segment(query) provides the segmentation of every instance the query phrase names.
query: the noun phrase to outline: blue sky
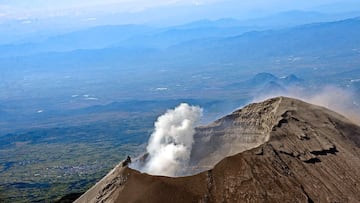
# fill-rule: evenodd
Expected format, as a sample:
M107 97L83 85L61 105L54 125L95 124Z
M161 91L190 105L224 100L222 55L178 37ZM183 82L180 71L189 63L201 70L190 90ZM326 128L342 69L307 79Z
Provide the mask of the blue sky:
M44 18L65 15L88 15L90 14L95 15L107 12L115 12L119 13L128 12L140 12L150 8L153 8L165 6L193 5L206 4L213 2L213 0L159 0L154 1L138 0L76 0L78 1L70 0L63 0L59 1L47 0L0 0L0 16L10 18Z
M315 7L335 2L339 2L339 0L314 0L310 1L288 0L232 0L60 0L0 0L0 21L15 19L26 19L35 18L39 19L59 17L63 16L67 17L72 16L72 17L81 16L88 17L93 16L93 20L97 16L112 13L140 13L145 12L148 10L161 8L166 9L175 9L181 7L206 7L210 8L212 4L215 7L221 6L236 7L239 12L248 13L253 11L266 12L291 9L302 9ZM347 2L354 2L354 0L341 0L342 4L346 5Z

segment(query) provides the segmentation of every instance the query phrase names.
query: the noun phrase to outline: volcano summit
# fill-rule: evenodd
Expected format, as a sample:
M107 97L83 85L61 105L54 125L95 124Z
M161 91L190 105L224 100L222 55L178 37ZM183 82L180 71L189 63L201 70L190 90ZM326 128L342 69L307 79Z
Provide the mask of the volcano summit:
M325 108L294 99L283 97L278 97L259 103L251 104L224 117L209 125L196 128L186 177L174 177L154 176L142 173L129 167L129 159L119 164L100 181L79 198L76 202L204 202L360 202L360 127L341 115ZM138 162L145 161L147 157L143 156Z

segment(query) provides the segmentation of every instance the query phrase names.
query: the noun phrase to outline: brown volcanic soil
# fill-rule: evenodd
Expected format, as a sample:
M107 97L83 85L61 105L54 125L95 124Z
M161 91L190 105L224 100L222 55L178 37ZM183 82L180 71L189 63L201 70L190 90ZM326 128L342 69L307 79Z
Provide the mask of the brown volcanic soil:
M206 127L200 129L204 136L209 136L216 128L219 132L225 132L233 135L243 136L244 132L236 132L240 129L245 130L248 136L254 135L264 143L253 142L259 146L242 152L223 159L210 170L192 176L175 178L152 176L138 172L121 163L100 182L79 198L76 202L220 202L360 202L360 127L335 112L297 100L283 97L279 97L260 103L250 105L227 116ZM209 148L204 148L204 152L197 151L193 163L207 163L206 155L213 156L209 149L223 151L223 147L216 145L216 138L207 138L202 141L213 147ZM219 140L221 145L228 138ZM196 143L200 143L198 136ZM219 136L227 136L224 133ZM232 148L229 153L234 152Z

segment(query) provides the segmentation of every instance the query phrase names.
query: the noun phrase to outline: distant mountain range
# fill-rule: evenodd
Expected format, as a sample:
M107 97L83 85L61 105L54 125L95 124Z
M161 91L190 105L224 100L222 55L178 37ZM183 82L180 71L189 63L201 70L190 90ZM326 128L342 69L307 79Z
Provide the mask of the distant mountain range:
M360 50L360 18L355 18L333 22L309 24L290 28L262 31L244 32L249 28L239 27L229 27L223 28L206 26L195 29L175 29L151 34L153 30L142 27L111 27L103 30L99 28L92 31L102 33L102 34L85 35L83 31L84 42L76 40L81 38L81 32L71 34L69 38L63 36L54 40L67 47L66 43L71 44L75 41L86 46L87 42L94 41L93 46L97 42L92 38L98 38L101 45L107 44L101 35L108 32L113 34L106 40L113 41L124 39L131 35L131 39L110 48L90 50L77 50L59 53L44 53L22 57L16 57L16 64L10 56L33 53L43 49L42 45L36 46L24 45L24 47L1 46L0 50L2 59L0 63L1 67L23 68L24 64L28 64L27 68L55 67L59 66L64 67L111 66L153 66L160 67L164 65L186 67L208 64L225 64L230 63L236 66L253 67L265 64L269 67L297 64L306 67L319 65L324 67L341 65L346 66L348 60L357 58L360 53L355 50ZM148 32L148 36L144 35L136 37L137 30L142 30ZM125 30L131 34L124 34ZM156 43L162 41L163 45ZM223 26L223 22L218 26ZM168 48L159 48L168 46Z
M240 59L245 59L258 60L262 57L293 56L304 56L310 55L322 57L330 54L332 55L341 52L342 54L347 53L353 53L352 49L356 48L360 43L360 18L351 19L326 23L319 23L304 25L286 29L250 32L238 36L219 39L212 39L193 41L177 45L174 49L183 49L185 53L191 50L194 53L199 53L211 55L213 57L219 57L228 58L237 56ZM301 58L289 58L289 60L301 60Z
M285 93L289 87L302 86L304 86L304 80L297 77L296 75L292 74L288 76L282 77L278 77L270 73L258 73L252 78L248 80L236 83L230 84L223 88L226 89L235 89L233 90L246 88L256 92L257 93L264 93L268 94L271 93Z
M266 37L270 40L275 40L271 36L275 34L280 38L294 34L293 38L301 37L306 34L304 30L311 31L321 32L321 28L328 27L326 23L323 24L319 22L327 22L346 18L355 14L329 15L314 12L296 11L289 11L268 17L244 21L228 18L211 21L212 20L203 20L177 26L165 27L156 28L144 25L117 25L99 26L56 36L35 42L28 42L24 41L13 44L6 44L0 45L0 57L31 55L38 53L55 52L65 52L77 50L100 49L114 47L137 48L141 49L146 48L158 48L162 49L170 46L187 42L192 43L197 40L209 42L226 40L230 42L228 37L238 36L231 41L241 38L248 40L252 38ZM315 25L297 27L296 30L289 27L315 22L320 23ZM283 43L289 42L292 40L285 37ZM242 34L250 31L250 33L243 35ZM270 29L275 30L261 32Z
M30 55L38 53L55 52L64 52L77 50L100 49L115 47L138 48L165 48L175 44L196 39L231 36L238 35L247 31L257 29L253 26L242 26L239 21L232 19L223 19L214 21L204 20L178 26L162 28L157 28L144 25L118 25L100 26L51 37L45 40L37 42L22 43L14 44L0 45L0 57Z
M238 86L242 86L254 88L259 87L263 87L268 84L272 82L281 85L286 86L301 85L301 83L305 81L304 80L297 77L296 75L292 74L288 76L282 77L278 77L270 73L269 73L263 72L265 73L259 73L257 74L252 78L248 80L239 83L235 83L227 87L234 88L238 88Z

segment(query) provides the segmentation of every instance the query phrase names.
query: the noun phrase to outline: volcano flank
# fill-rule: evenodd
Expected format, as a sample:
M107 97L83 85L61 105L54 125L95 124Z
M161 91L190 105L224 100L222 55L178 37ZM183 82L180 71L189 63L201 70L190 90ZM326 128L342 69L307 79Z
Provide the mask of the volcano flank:
M298 100L284 97L278 97L259 103L251 104L206 126L196 127L188 168L184 177L174 177L154 176L131 169L130 159L125 160L117 166L99 182L80 197L76 202L219 202L360 202L360 127L341 115L328 109ZM132 163L147 160L145 155L141 158Z

